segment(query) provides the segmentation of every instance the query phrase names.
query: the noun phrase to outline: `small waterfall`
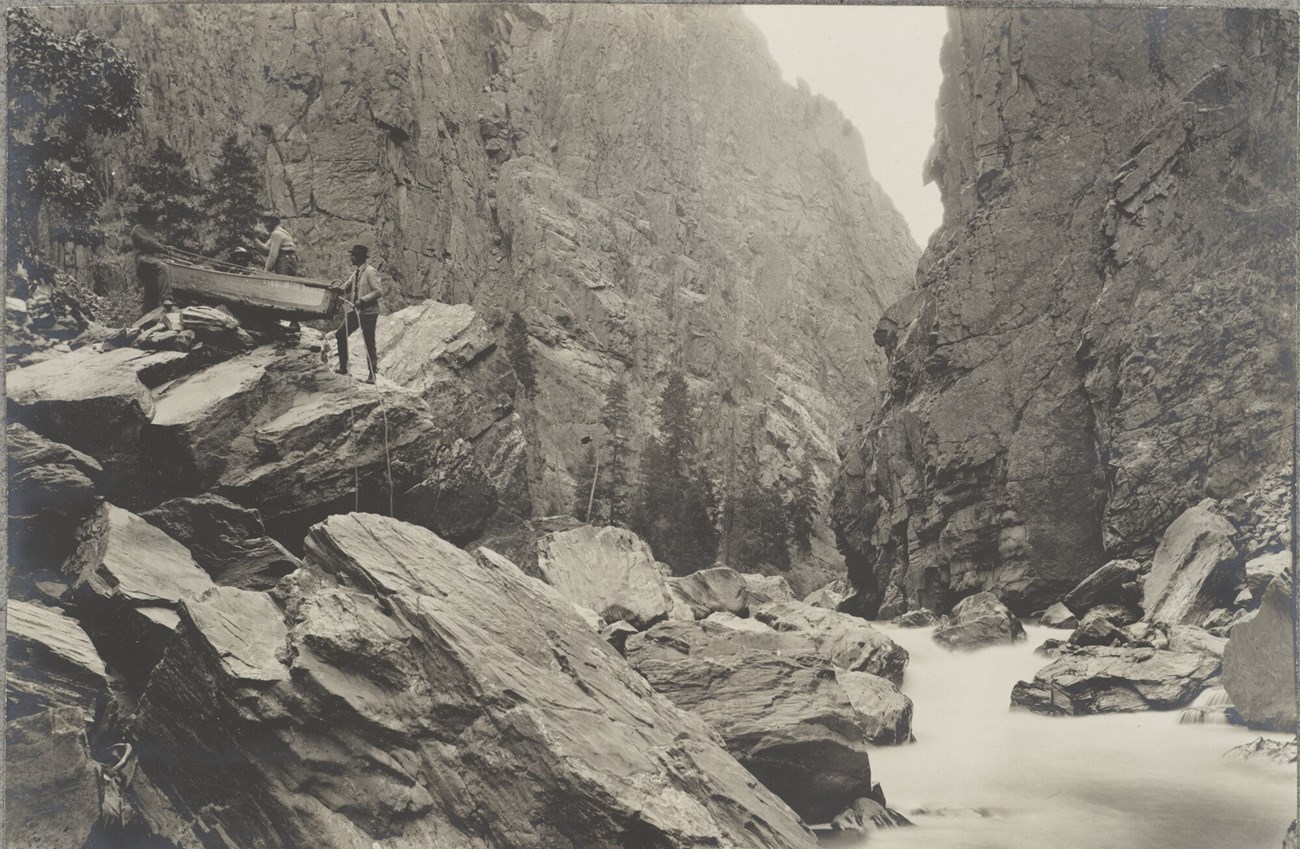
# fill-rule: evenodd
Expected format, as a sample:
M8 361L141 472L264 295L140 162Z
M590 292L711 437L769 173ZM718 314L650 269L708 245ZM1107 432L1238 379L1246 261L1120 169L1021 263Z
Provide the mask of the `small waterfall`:
M1181 712L1178 724L1230 724L1228 711L1233 707L1231 700L1223 687L1210 687L1203 691L1190 706Z

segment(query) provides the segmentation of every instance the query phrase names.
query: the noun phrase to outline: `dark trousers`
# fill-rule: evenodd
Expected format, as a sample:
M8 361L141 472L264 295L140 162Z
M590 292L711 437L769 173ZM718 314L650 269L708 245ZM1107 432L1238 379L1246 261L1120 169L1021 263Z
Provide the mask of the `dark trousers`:
M143 312L148 312L160 306L163 301L171 298L171 290L168 267L156 256L145 254L137 254L135 262L136 275L143 288Z
M376 329L378 313L361 313L360 318L360 326L368 356L368 363L371 374L377 374ZM336 339L340 368L346 370L348 362L348 334L355 331L358 326L358 317L356 311L349 311L346 315L345 324L336 331Z
M295 277L299 276L299 265L298 256L295 250L281 250L278 254L272 270L274 273L286 276Z

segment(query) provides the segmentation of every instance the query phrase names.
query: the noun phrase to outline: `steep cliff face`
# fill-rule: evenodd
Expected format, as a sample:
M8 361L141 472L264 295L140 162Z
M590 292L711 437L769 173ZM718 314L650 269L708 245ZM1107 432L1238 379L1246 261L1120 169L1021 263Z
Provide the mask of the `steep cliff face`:
M595 434L604 387L617 376L627 376L640 445L668 370L684 368L702 405L710 455L718 474L754 445L773 480L811 458L825 494L851 400L874 397L885 359L868 341L883 308L911 289L917 251L903 221L869 174L860 136L831 102L783 83L756 30L737 9L594 6L309 6L132 7L77 10L63 20L107 36L146 72L142 138L166 137L204 171L225 135L233 131L263 154L270 197L299 240L309 274L328 277L343 272L347 245L369 242L401 292L389 308L429 298L472 304L497 329L512 310L526 316L539 366L539 390L529 411L534 506L541 512L570 509L583 436ZM821 561L834 560L828 532L816 549ZM113 153L130 168L133 150Z
M1162 531L1182 510L1204 497L1230 498L1252 489L1288 462L1291 440L1295 185L1296 17L1275 11L1127 10L951 11L936 139L928 168L945 201L945 221L920 261L920 290L891 307L875 335L890 357L888 399L872 420L861 422L847 443L832 511L863 609L884 614L922 605L944 609L977 590L996 589L1020 612L1045 606L1112 556L1148 556Z

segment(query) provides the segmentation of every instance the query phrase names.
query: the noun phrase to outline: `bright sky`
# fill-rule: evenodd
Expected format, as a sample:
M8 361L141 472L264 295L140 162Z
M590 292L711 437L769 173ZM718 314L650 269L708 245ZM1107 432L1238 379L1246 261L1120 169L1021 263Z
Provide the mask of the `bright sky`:
M943 7L853 6L801 6L745 6L745 11L764 33L772 54L790 83L802 77L812 90L833 99L862 134L871 171L907 221L914 238L922 247L942 219L942 207L936 186L922 184L922 167L934 135L936 99L941 78L939 51L948 25Z

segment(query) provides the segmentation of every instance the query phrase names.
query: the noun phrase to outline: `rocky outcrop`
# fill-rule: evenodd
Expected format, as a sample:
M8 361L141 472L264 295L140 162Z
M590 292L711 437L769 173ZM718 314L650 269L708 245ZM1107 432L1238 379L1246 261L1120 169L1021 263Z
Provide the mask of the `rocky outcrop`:
M788 602L795 601L794 594L786 578L782 576L769 576L747 573L740 575L745 582L749 603L754 607L776 602Z
M593 610L607 622L625 621L642 629L667 616L671 603L666 577L646 544L630 531L613 527L581 526L570 530L551 533L538 540L538 568L543 579L571 602Z
M604 845L814 847L817 841L795 816L725 753L701 720L672 706L623 663L555 591L499 559L474 558L419 527L377 515L334 516L312 530L305 547L305 567L281 584L279 604L265 594L222 586L182 602L176 640L150 681L130 726L142 767L165 796L186 809L194 835L221 834L228 844L256 848L282 845L415 847L441 844L522 847Z
M656 689L679 706L699 714L719 733L729 749L747 769L809 822L825 822L872 788L867 744L874 734L878 742L897 742L910 736L910 701L905 721L895 710L891 700L874 696L867 683L844 685L807 638L789 633L738 631L702 623L666 622L627 640L627 661ZM877 678L885 689L894 690L889 683ZM876 713L861 713L864 707Z
M46 709L5 724L5 832L7 846L49 849L84 849L100 817L99 779L87 745L85 718L76 707Z
M864 621L849 615L797 602L767 604L754 611L754 618L778 631L794 633L810 639L818 653L836 667L850 671L867 672L885 679L900 687L909 657L907 651Z
M1046 627L1072 629L1078 626L1079 622L1075 615L1065 604L1059 602L1046 609L1040 618L1040 624Z
M960 10L951 10L935 141L927 169L944 199L945 219L919 263L919 292L891 307L878 335L890 360L889 397L847 440L831 513L866 612L890 617L922 605L942 611L974 591L995 589L1019 615L1045 608L1108 560L1147 557L1174 518L1209 495L1222 501L1254 489L1290 462L1294 365L1291 360L1293 252L1288 245L1295 219L1296 21L1274 10Z
M1050 664L1037 672L1032 682L1019 681L1012 690L1011 706L1049 715L1077 715L1177 708L1189 704L1221 668L1218 658L1200 652L1094 646L1065 652Z
M1258 613L1251 619L1233 626L1223 656L1223 684L1235 708L1250 727L1276 731L1294 731L1296 727L1296 680L1295 676L1296 626L1294 602L1290 574L1272 579L1265 591Z
M1217 504L1207 500L1181 514L1166 530L1153 558L1152 567L1143 584L1143 607L1150 621L1168 624L1202 624L1211 611L1231 602L1244 582L1243 563L1234 541L1235 529L1230 522L1214 511Z
M1011 644L1026 637L1023 625L993 593L981 593L962 600L953 609L952 614L945 622L941 622L932 635L935 642L951 650L970 650L993 645Z
M298 568L300 561L280 544L267 536L259 513L212 494L206 494L194 497L174 499L144 513L141 517L187 548L197 564L218 584L256 590L269 590L283 577Z
M108 680L106 668L87 635L77 622L56 609L11 599L6 608L6 721L52 709L70 710L81 715L83 723L91 721L107 692Z
M895 620L900 627L912 628L933 626L939 624L940 618L927 608L919 608L921 609L906 612L897 617Z

